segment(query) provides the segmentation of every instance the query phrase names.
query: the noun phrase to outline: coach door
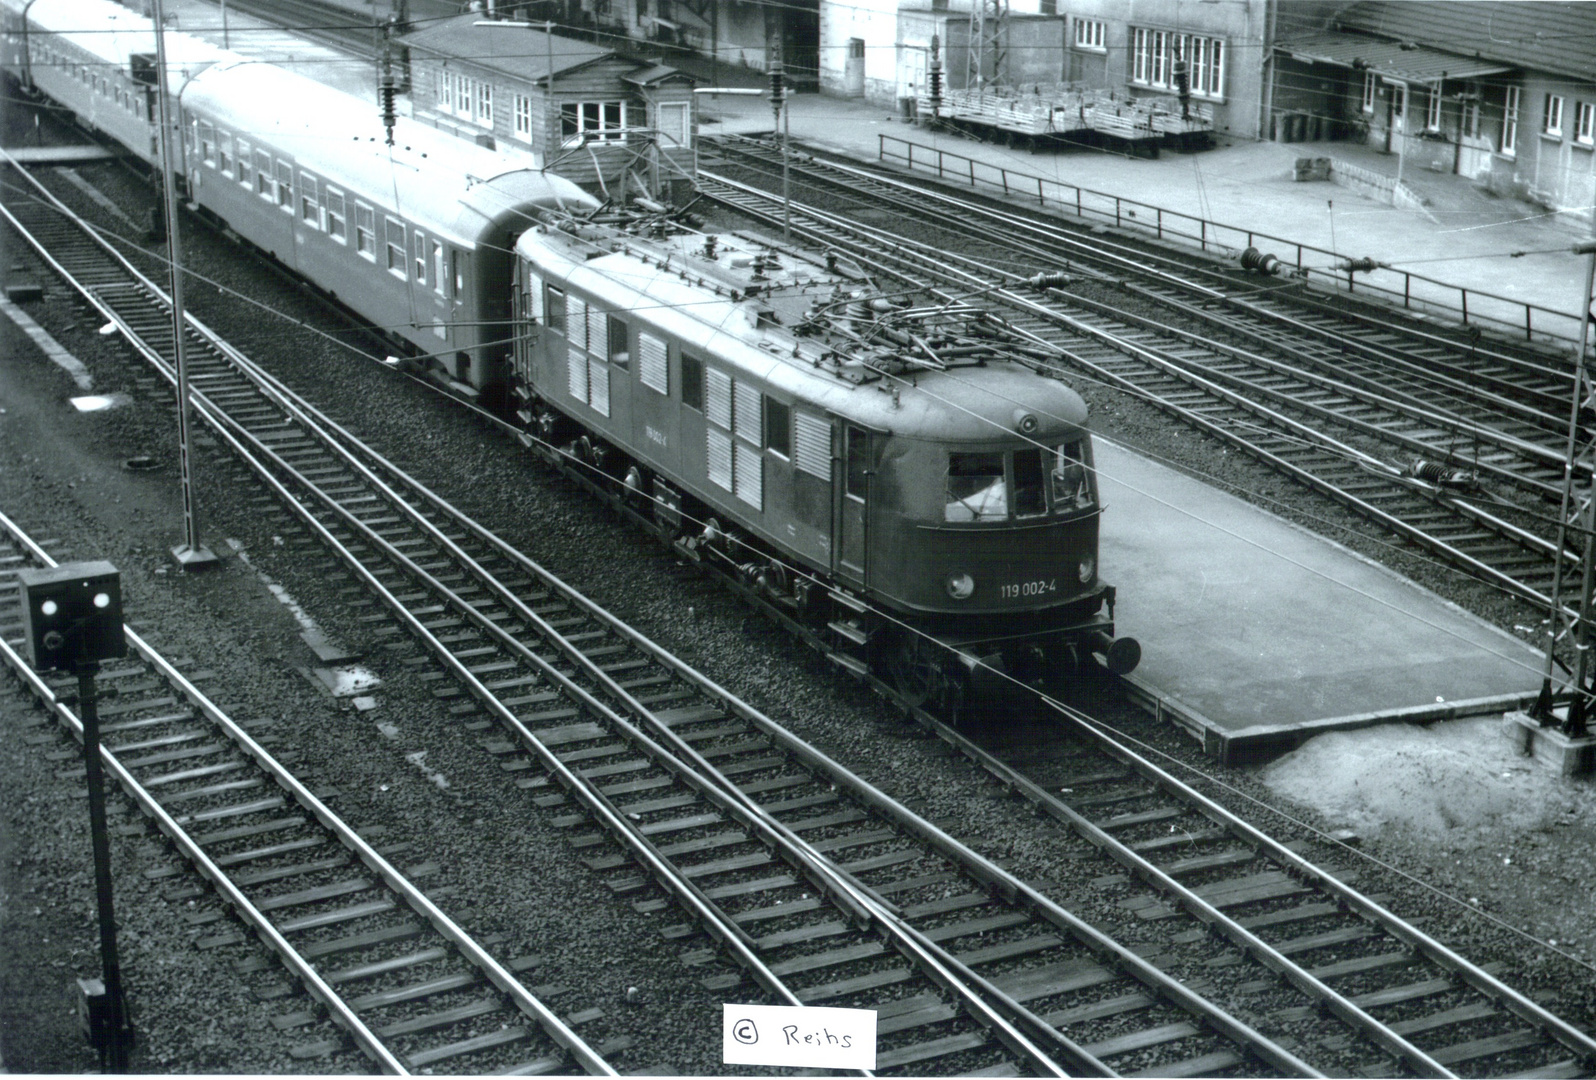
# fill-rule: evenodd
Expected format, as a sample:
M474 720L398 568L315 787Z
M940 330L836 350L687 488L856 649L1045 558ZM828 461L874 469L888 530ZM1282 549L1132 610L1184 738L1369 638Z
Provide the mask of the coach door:
M841 578L862 585L867 585L867 554L868 506L870 483L873 472L872 435L868 430L843 422L842 427L842 465L836 518L838 534L834 548L836 555L836 573Z

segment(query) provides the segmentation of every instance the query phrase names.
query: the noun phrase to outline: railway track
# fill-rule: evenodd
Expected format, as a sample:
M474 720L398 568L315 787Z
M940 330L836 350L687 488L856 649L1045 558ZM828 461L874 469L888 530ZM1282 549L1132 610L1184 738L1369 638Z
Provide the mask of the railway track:
M731 994L748 981L773 1000L877 1008L882 1071L1312 1075L1358 1068L1429 1075L1517 1073L1580 1075L1596 1045L1351 890L1344 881L1231 819L1210 828L1216 809L1140 765L1090 761L1119 748L1088 739L1063 779L1083 796L1045 808L1076 831L1085 884L1114 890L1089 922L874 789L643 639L448 507L222 344L195 340L197 411L387 607L396 630L409 632L454 684L439 691L500 728L483 744L545 813L558 814L594 873L647 912L677 906L690 917L672 936L710 935L711 948L691 947L683 960L713 968L705 984ZM153 284L118 282L83 259L84 295L165 373L156 338L169 323ZM1213 1003L1263 988L1290 999L1254 1026ZM78 259L65 235L37 242L63 268ZM1039 785L979 756L981 766L1032 797ZM540 449L580 474L592 467L548 446ZM1139 930L1134 948L1096 923ZM1430 970L1368 990L1371 978ZM715 550L683 545L683 554L716 560Z
M575 1030L602 1017L600 1009L583 1009L561 1016L543 1000L553 988L527 989L519 975L541 966L537 956L501 961L450 918L440 903L453 889L426 892L415 883L440 871L433 862L397 867L410 843L379 845L342 820L325 803L336 791L314 792L291 771L294 752L270 752L272 719L236 720L217 707L167 659L127 628L128 656L97 673L103 769L207 884L179 884L165 895L171 902L189 902L188 924L208 931L197 943L233 960L239 975L273 977L280 967L316 1006L274 1017L295 1059L311 1061L354 1047L382 1072L574 1072L619 1075L605 1059L630 1045L623 1037L593 1048ZM23 624L15 571L24 566L47 567L57 564L11 520L0 514L0 656L67 734L82 741L76 677L42 677L18 654ZM275 954L277 967L246 943L253 936Z
M830 193L845 192L857 209L891 209L1009 257L1023 251L1041 270L1067 264L1077 273L1098 278L1120 289L1296 362L1371 387L1382 394L1408 393L1424 404L1453 401L1459 410L1484 406L1488 415L1564 437L1574 372L1565 357L1548 351L1484 338L1477 327L1449 328L1358 301L1354 295L1327 297L1322 290L1294 284L1292 277L1260 277L1210 259L1182 258L1151 246L1136 246L1044 216L1021 214L990 202L958 196L938 185L912 182L869 168L802 154L790 170L805 185ZM768 141L725 135L710 144L729 164L744 163L771 176L780 166L779 152Z
M840 252L884 276L984 304L1033 349L1033 361L1120 389L1232 445L1467 573L1547 610L1555 562L1554 524L1541 509L1555 493L1562 460L1546 447L1456 415L1401 401L1169 324L1058 288L1056 279L1042 279L1043 289L1019 274L906 239L890 226L866 225L812 207L795 205L789 209L793 230L811 244ZM710 196L774 227L783 219L778 195L701 171L700 186ZM1578 565L1578 553L1564 549L1565 573ZM1478 447L1460 462L1459 445Z

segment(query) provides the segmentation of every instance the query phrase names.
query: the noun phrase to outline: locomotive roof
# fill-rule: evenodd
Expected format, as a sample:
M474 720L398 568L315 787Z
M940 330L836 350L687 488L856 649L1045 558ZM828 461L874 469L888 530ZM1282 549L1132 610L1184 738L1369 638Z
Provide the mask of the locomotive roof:
M264 140L294 156L299 164L377 205L391 209L466 250L487 239L484 234L494 221L517 216L522 227L533 223L526 215L528 203L547 203L551 198L576 210L594 206L596 202L570 181L525 168L524 159L486 149L403 117L397 119L391 148L377 105L274 65L241 60L209 69L191 83L182 97L184 107L243 137Z
M904 436L971 443L1014 441L1018 416L1029 412L1039 420L1038 440L1073 432L1085 426L1087 409L1080 397L1061 381L991 353L950 364L926 368L904 360L907 350L870 340L902 308L888 302L888 311L871 310L870 300L884 300L841 262L832 267L746 236L690 234L646 239L587 226L544 225L522 235L516 250L545 274L597 299L605 307L694 346L699 354L754 377L800 401L868 427Z
M131 57L136 54L155 55L156 47L153 25L149 19L111 0L36 0L27 11L32 27L62 35L72 35L72 42L124 74L129 73ZM234 58L235 54L181 31L167 30L164 45L169 73L168 88L175 93L191 78L206 67Z

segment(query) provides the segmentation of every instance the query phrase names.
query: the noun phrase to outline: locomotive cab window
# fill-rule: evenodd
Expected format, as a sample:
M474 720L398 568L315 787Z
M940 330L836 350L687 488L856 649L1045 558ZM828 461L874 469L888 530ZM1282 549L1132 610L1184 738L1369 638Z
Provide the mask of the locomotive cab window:
M1004 452L984 452L980 453L954 452L949 457L945 506L945 521L974 521L1005 520L1008 516L1008 497Z
M1046 478L1054 453L1044 448L1037 447L1014 451L1013 457L1014 477L1014 504L1016 517L1029 517L1042 515L1047 512L1046 490Z
M1065 444L1057 449L1052 476L1052 500L1055 511L1063 511L1091 506L1093 500L1092 489L1084 462L1082 443L1078 441Z

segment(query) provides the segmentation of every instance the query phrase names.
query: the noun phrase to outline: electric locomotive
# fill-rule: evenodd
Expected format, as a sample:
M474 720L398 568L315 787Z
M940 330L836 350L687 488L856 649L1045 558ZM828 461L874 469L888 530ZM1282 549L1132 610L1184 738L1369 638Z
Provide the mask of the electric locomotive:
M1099 504L1085 404L1073 390L1020 353L991 317L958 302L885 294L842 258L813 259L746 235L702 235L654 221L630 230L550 215L517 242L515 399L540 434L648 503L659 530L685 554L729 567L846 669L887 679L911 702L954 714L985 698L1005 674L1034 684L1070 670L1090 652L1123 674L1140 659L1134 640L1113 638L1113 589L1097 572Z

